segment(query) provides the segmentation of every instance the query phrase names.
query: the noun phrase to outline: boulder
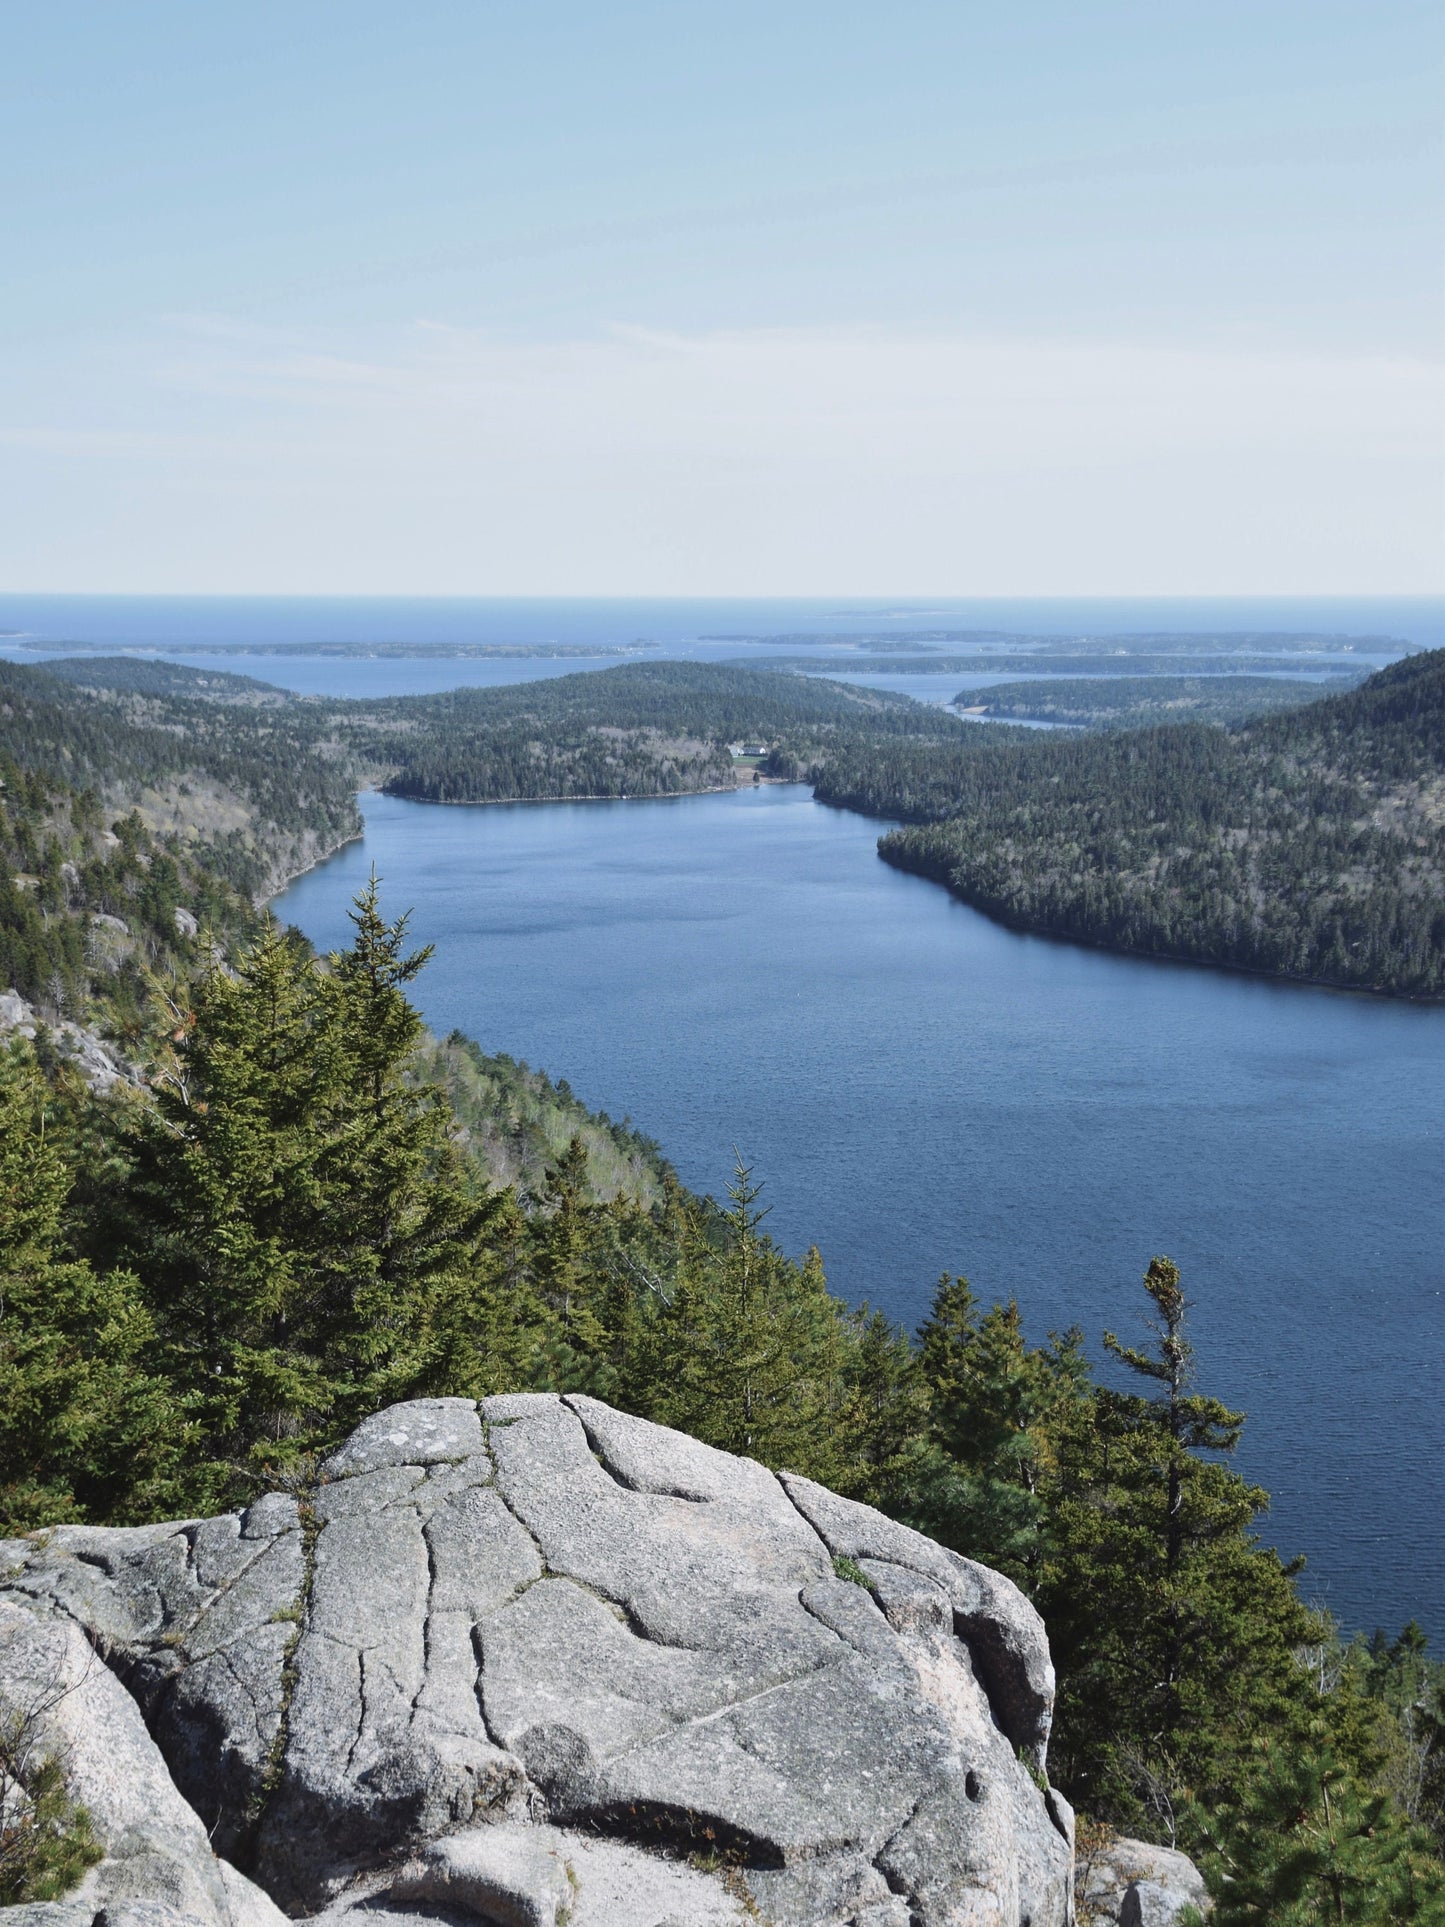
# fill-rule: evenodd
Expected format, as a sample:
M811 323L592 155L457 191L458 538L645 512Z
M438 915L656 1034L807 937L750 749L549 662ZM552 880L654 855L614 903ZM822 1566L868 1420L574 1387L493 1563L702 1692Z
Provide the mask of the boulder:
M1043 1778L1053 1681L1042 1623L1010 1583L862 1506L584 1398L547 1394L403 1404L364 1422L299 1495L274 1493L225 1518L132 1529L64 1528L0 1545L0 1602L10 1623L92 1657L95 1683L157 1787L153 1841L142 1813L126 1837L166 1872L124 1898L209 1927L266 1927L277 1903L292 1915L549 1927L986 1927L1063 1927L1072 1917L1072 1814ZM53 1927L88 1927L115 1851L54 1913ZM73 1759L91 1745L77 1700Z
M28 1036L34 1036L35 1015L33 1009L12 987L0 992L0 1029L18 1029Z
M1180 1851L1123 1836L1110 1836L1080 1860L1077 1872L1077 1907L1081 1927L1169 1927L1191 1910L1207 1916L1209 1905L1204 1878L1191 1859Z
M1200 1899L1150 1880L1139 1880L1131 1883L1124 1895L1119 1914L1120 1927L1176 1927L1187 1918L1199 1919L1203 1911Z

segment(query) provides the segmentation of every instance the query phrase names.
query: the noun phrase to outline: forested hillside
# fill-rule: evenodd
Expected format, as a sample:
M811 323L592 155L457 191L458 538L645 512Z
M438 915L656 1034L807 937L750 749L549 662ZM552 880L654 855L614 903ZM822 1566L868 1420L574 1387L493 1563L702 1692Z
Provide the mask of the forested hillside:
M489 1054L474 1040L455 1030L439 1041L424 1034L414 1054L411 1074L422 1084L434 1083L444 1090L455 1122L455 1141L487 1183L512 1187L527 1204L546 1197L549 1171L579 1142L585 1159L584 1191L589 1198L611 1203L624 1195L651 1208L677 1180L659 1145L625 1120L612 1120L605 1111L593 1113L576 1097L566 1079L557 1080L504 1052Z
M907 699L746 669L700 664L641 664L488 690L469 689L371 706L354 705L343 720L365 753L389 764L388 793L439 801L661 795L728 786L734 780L728 742L756 736L771 744L784 737L818 743L857 728L879 737L934 735L953 722Z
M294 702L292 693L261 679L220 669L202 671L185 664L137 656L106 656L97 652L88 660L84 657L47 659L40 671L44 676L86 689L159 696L279 705Z
M1218 963L1302 980L1423 997L1445 996L1445 652L1409 657L1351 690L1221 728L1197 722L1085 732L1037 732L959 719L940 708L825 680L719 665L650 662L502 688L368 702L296 698L221 672L103 659L43 671L0 666L0 752L77 803L29 811L30 827L13 848L0 924L33 958L24 981L36 985L69 911L123 915L69 877L103 855L105 829L126 813L169 861L255 899L360 828L352 791L367 781L402 796L445 802L671 795L731 785L730 742L761 740L768 775L812 780L820 800L913 824L882 842L885 859L934 878L1012 925L1146 955ZM1130 677L1116 685L1055 686L1055 714L1119 721L1187 700L1222 720L1235 700L1288 701L1229 682L1214 690ZM1039 706L1048 684L995 695L999 707ZM211 916L223 916L199 884L178 884Z
M110 824L97 793L18 766L0 753L0 991L15 989L27 1002L43 1004L52 1017L83 1020L102 1014L107 1034L128 1046L161 1021L153 986L198 963L202 926L222 943L246 936L256 925L252 904L221 871L155 837L132 807Z
M100 819L137 808L150 830L168 837L173 851L204 852L207 869L249 896L264 895L360 830L352 768L329 751L320 714L256 685L254 701L237 698L242 679L127 661L42 671L0 662L0 754L10 765L93 798Z
M0 675L0 993L12 989L37 1012L41 1060L62 1069L67 1040L50 1034L60 1022L79 1024L114 1050L143 1079L174 1025L175 1008L216 959L232 958L264 925L253 898L360 827L351 790L361 768L336 752L323 711L249 678L142 660L111 659ZM588 1195L658 1197L669 1171L656 1145L624 1125L590 1113L563 1084L455 1033L443 1042L421 1036L412 1075L444 1086L457 1121L458 1140L479 1181L515 1184L527 1197L541 1192L547 1166L578 1138L586 1154Z
M1355 690L1227 731L1198 725L1083 734L978 730L978 741L880 746L855 742L817 767L817 794L826 801L914 821L879 845L886 860L943 882L961 897L1013 925L1136 953L1228 965L1315 982L1433 998L1445 995L1445 652L1433 651L1384 669Z
M462 688L435 695L364 700L294 697L248 678L135 659L100 658L8 671L16 738L26 740L28 766L56 770L70 757L89 770L105 768L114 795L147 793L146 813L167 807L180 781L201 782L244 800L264 838L303 824L318 834L351 805L347 787L374 780L390 793L437 801L491 801L678 794L730 785L734 776L727 744L746 737L816 749L856 730L878 738L957 735L963 726L939 709L846 685L701 663L642 663L493 688Z

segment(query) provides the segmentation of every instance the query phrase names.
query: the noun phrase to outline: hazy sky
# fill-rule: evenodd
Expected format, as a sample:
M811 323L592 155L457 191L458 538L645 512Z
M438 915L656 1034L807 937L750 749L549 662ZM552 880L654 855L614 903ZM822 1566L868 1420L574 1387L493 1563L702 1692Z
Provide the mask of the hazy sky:
M1438 0L925 0L499 4L487 0L0 3L0 589L588 594L1412 593L1445 587L1445 196L1441 122L1445 35Z

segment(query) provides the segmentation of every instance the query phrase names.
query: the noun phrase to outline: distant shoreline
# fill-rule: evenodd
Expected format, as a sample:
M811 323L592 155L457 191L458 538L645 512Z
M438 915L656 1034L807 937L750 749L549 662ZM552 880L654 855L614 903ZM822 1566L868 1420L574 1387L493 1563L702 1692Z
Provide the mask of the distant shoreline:
M647 802L684 799L691 796L726 794L758 787L806 783L806 779L761 774L755 777L750 774L746 779L740 777L731 784L652 792L644 795L604 793L476 798L438 798L412 795L382 788L367 793L380 794L399 800L443 807L481 807L604 802Z
M292 871L286 872L280 881L271 886L253 901L257 909L265 909L294 882L309 874L351 844L364 840L365 831L364 824L362 828L352 832L316 855L311 861Z
M614 644L515 644L305 643L229 642L100 643L78 640L48 641L13 635L3 639L30 654L50 656L126 656L144 659L173 656L262 656L340 660L591 660L633 657L662 646L654 643Z

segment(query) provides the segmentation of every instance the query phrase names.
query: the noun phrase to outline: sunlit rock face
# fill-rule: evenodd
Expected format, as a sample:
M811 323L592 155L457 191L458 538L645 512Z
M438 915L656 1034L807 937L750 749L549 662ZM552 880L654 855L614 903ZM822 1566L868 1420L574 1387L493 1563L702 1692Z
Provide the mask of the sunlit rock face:
M0 1547L0 1697L32 1700L48 1640L56 1666L85 1675L63 1706L66 1744L107 1856L62 1908L76 1925L134 1910L223 1927L264 1927L286 1912L536 1927L706 1927L767 1921L791 1927L1061 1927L1070 1917L1071 1814L1042 1781L1054 1682L1042 1622L1010 1582L849 1500L583 1398L546 1394L402 1404L362 1424L303 1495L270 1494L239 1515L143 1529L66 1528ZM91 1701L117 1731L156 1789L155 1820L84 1779Z

